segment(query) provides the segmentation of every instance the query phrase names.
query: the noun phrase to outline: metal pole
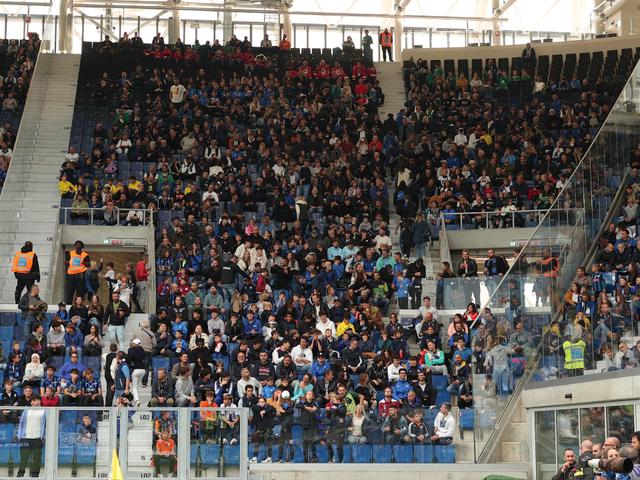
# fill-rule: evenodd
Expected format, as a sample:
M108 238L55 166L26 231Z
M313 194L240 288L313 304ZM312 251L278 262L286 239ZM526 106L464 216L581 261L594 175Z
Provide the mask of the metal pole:
M58 25L58 16L55 16L54 27L54 53L58 52L57 51Z
M141 31L140 33L141 27L141 19L139 15L137 18L137 31L139 36L141 36Z
M81 17L81 42L84 43L85 25L85 21L84 14L82 14Z

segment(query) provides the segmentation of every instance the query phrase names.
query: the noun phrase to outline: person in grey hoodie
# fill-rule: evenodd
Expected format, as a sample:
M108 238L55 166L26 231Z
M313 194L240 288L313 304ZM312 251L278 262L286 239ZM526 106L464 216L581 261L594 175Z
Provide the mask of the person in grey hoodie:
M488 371L492 367L492 375L497 387L497 391L499 395L509 394L512 390L512 373L509 364L509 356L516 354L514 349L509 346L506 339L501 337L498 344L488 351L484 364Z
M47 334L47 339L48 353L47 357L56 356L65 356L65 331L60 320L57 319L53 321L50 331Z
M174 396L178 406L190 406L196 403L196 399L194 392L194 386L189 367L181 367L179 371L179 376L174 387Z

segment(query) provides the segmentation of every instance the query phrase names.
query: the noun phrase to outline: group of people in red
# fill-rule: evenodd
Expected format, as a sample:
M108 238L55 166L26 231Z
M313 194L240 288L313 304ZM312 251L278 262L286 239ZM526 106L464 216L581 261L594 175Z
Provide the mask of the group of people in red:
M302 65L296 69L295 68L287 70L287 76L291 78L310 79L321 79L325 80L332 79L343 79L350 75L344 69L338 61L332 67L324 61L326 60L320 60L319 64L314 69L307 60L303 60ZM368 68L361 61L357 61L352 67L350 76L354 78L363 79L372 78L376 78L376 69L372 67Z

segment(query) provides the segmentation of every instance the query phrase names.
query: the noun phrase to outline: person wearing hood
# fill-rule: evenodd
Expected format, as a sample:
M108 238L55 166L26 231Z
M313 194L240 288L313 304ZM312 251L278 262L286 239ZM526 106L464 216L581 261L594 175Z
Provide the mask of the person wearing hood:
M11 269L17 281L15 293L15 303L19 304L24 288L29 292L32 286L35 282L40 282L40 273L38 259L37 255L33 251L33 243L27 240L24 245L14 256Z

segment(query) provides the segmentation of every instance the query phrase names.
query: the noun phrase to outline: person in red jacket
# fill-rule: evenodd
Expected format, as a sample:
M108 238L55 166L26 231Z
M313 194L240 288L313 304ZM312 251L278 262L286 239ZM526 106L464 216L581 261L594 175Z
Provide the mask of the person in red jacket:
M324 60L320 60L320 62L316 70L315 74L316 78L321 79L329 79L330 77L331 71L330 67L326 64Z
M302 65L298 70L298 75L300 78L307 79L311 79L313 76L313 72L312 67L308 64L307 60L304 60Z
M47 386L44 394L41 399L42 406L47 407L55 407L60 406L60 398L55 392L53 386Z
M337 60L331 70L331 78L335 79L339 78L343 79L344 78L346 74L343 68Z
M355 91L356 95L364 95L366 96L369 90L369 85L366 83L364 78L360 77L355 87Z
M352 77L357 78L366 76L366 68L362 63L358 61L353 67L352 70Z

